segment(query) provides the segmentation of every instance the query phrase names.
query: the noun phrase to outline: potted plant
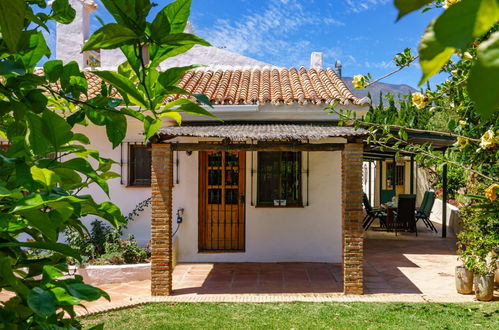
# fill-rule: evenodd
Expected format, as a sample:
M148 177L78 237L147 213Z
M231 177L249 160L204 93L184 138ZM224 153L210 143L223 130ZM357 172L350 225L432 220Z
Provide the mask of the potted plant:
M463 221L464 229L458 236L458 250L460 257L463 261L464 268L474 273L474 285L476 298L481 301L488 301L493 298L494 284L494 273L497 268L497 263L498 258L497 254L493 253L493 249L498 245L499 237L499 209L496 201L489 202L485 201L480 202L461 209L461 214ZM465 293L469 288L469 277L463 276L464 271L460 271L458 280L458 269L456 269L456 286L461 279L459 291L466 281Z
M474 275L472 270L466 268L463 262L463 265L460 265L456 266L455 271L455 279L456 289L458 293L463 294L469 294L473 293L473 281Z

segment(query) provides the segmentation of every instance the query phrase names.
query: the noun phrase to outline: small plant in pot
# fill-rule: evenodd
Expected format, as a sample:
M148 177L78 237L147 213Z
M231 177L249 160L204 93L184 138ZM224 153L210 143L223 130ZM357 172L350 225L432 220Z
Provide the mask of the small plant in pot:
M463 220L464 229L458 236L458 252L463 262L464 269L474 272L474 285L476 298L481 301L487 301L492 300L494 289L494 273L497 267L497 262L498 256L493 253L493 249L499 244L499 218L497 201L491 203L483 202L468 206L461 209L461 216ZM456 278L456 284L462 279L467 285L464 291L469 292L469 273L468 273L460 279ZM460 275L467 273L460 270ZM456 267L456 277L459 271Z

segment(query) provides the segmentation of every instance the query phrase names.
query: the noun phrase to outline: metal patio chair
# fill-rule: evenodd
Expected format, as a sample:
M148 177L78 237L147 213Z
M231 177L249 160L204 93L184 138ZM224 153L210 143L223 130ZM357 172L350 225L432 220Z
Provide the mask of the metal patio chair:
M417 235L416 221L415 212L416 195L405 194L401 194L398 198L397 209L394 220L393 226L396 236L398 231L408 231L413 232Z
M420 207L416 210L416 222L421 219L427 228L435 232L436 233L438 233L438 231L431 220L430 219L431 212L434 204L435 198L435 193L430 191L426 191L428 192L425 192L423 200Z
M370 204L369 200L366 194L364 194L363 197L363 204L366 212L366 216L364 217L363 224L364 230L368 230L370 226L371 226L375 219L379 219L381 227L385 226L385 220L387 215L386 212L385 212L380 209L373 208Z

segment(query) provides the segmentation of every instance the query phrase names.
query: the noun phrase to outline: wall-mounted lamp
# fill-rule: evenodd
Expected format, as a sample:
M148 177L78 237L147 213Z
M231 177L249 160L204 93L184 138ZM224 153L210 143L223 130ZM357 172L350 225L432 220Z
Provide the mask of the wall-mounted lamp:
M177 211L177 223L179 224L183 222L184 209L183 208L179 208Z
M192 151L186 151L186 153L189 157L190 156L192 155Z

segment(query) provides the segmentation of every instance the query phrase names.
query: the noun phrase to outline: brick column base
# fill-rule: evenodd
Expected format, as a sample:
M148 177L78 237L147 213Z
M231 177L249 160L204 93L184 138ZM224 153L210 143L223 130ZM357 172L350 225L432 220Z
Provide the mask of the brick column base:
M152 144L152 171L151 176L152 198L151 241L151 296L164 296L172 294L172 274L173 270L172 259L172 198L173 176L173 152L170 144Z
M342 153L342 219L343 241L343 266L344 294L363 294L363 232L362 221L363 217L362 200L363 189L362 185L363 143L347 143Z

